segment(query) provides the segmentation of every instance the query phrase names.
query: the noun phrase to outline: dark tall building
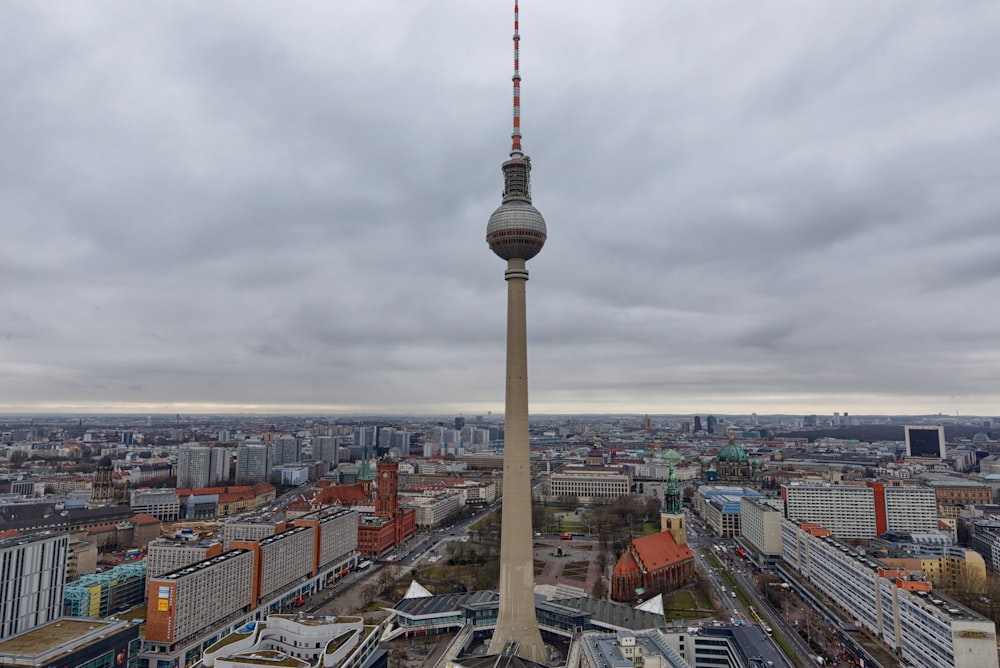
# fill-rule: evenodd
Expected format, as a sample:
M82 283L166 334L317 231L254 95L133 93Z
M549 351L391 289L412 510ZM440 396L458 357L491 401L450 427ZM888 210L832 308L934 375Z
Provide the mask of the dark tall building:
M943 426L904 426L906 457L936 458L944 459L946 455L945 439Z
M707 426L707 432L711 434L715 433L716 426L718 422L717 418L713 415L709 415L706 420Z
M462 429L465 425L465 418L461 416L454 418L454 429L458 430Z
M702 431L702 425L700 416L694 416L694 426L693 431L697 433Z
M90 501L92 505L102 505L114 503L114 491L113 468L112 460L108 457L104 456L100 460L94 474L91 489L91 499Z

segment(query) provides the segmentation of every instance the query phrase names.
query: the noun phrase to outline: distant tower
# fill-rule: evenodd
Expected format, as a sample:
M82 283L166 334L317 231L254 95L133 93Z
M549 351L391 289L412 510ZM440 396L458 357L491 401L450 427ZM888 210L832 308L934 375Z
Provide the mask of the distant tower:
M378 461L377 466L377 492L375 510L376 516L386 518L395 518L398 510L398 463L389 461Z
M713 415L709 415L706 419L708 433L714 434L718 423L718 419Z
M700 416L694 416L694 426L693 431L698 432L702 431L702 425Z
M109 457L105 456L100 459L94 474L91 489L91 495L90 504L96 506L110 504L114 503L113 463Z
M358 479L360 481L373 481L374 475L371 470L370 459L371 455L368 446L365 446L364 453L359 466Z
M683 512L681 495L679 483L675 472L673 463L670 463L669 472L664 485L664 499L661 514L661 532L666 531L670 532L678 546L686 545L685 516Z
M505 275L508 291L507 334L507 360L504 435L504 460L498 621L488 651L492 655L514 650L519 657L543 662L547 657L538 626L535 610L531 514L531 483L529 441L525 288L528 277L526 262L541 250L547 235L544 218L532 205L530 193L530 160L521 149L518 2L514 2L513 130L510 158L502 164L504 183L502 203L489 219L486 238L491 250L508 263Z

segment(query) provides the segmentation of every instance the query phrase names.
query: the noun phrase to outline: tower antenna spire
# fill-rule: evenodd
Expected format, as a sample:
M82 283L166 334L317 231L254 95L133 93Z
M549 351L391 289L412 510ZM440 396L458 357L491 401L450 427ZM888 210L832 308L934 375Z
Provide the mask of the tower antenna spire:
M514 5L513 61L513 124L511 158L522 156L520 122L520 85L521 77L519 71L519 13L518 0L515 0Z

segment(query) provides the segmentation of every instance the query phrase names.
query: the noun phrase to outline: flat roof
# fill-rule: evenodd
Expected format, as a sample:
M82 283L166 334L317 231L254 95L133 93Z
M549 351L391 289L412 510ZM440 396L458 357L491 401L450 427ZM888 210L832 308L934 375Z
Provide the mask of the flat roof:
M41 654L97 631L103 631L122 622L116 621L63 617L47 624L36 627L26 632L0 641L0 654L11 655L25 655L32 656Z

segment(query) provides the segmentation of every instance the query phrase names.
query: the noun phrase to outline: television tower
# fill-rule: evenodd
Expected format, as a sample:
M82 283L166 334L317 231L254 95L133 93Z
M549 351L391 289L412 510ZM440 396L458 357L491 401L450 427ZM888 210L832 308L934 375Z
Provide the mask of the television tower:
M505 274L508 293L503 487L498 621L488 651L490 655L514 651L520 657L543 663L547 657L538 626L535 610L532 542L531 481L529 439L525 289L528 276L526 261L534 257L542 248L546 239L546 225L540 212L532 206L530 191L530 158L522 153L520 123L520 98L518 2L514 2L513 130L510 158L502 164L504 186L502 202L489 219L486 237L490 249L507 263Z

